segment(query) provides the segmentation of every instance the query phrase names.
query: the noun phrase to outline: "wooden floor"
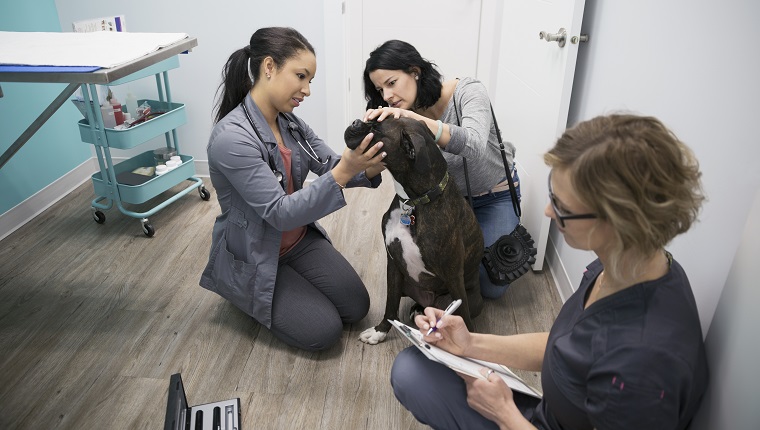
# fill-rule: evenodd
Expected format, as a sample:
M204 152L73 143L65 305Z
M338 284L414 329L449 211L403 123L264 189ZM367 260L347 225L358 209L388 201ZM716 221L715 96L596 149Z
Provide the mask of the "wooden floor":
M369 347L358 340L359 333L382 318L385 294L385 254L379 228L381 215L393 193L389 179L378 190L354 189L345 191L349 205L322 220L337 248L343 252L364 280L372 300L369 315L359 323L345 328L341 342L326 352L308 353L281 344L264 328L218 296L197 286L209 249L212 225L219 208L208 178L205 185L213 194L210 202L202 201L194 191L150 218L157 234L152 239L143 235L139 221L114 210L106 211L106 224L96 224L91 215L92 185L88 182L0 242L0 429L157 429L163 427L169 376L181 372L190 406L238 397L242 400L242 429L425 429L395 400L389 382L389 370L396 353L409 345L394 333L384 343ZM562 303L547 271L525 275L501 299L486 302L484 313L475 320L478 331L506 334L548 330ZM532 385L539 386L538 374L519 372ZM402 315L406 314L411 303L404 301Z

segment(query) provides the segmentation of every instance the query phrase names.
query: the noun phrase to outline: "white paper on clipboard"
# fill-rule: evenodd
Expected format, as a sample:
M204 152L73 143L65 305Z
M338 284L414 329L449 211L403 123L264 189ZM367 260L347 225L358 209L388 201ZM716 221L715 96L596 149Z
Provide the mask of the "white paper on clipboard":
M536 390L528 385L508 368L499 364L467 357L463 357L457 356L424 341L421 333L416 329L396 320L388 320L395 328L427 357L431 360L438 362L456 371L477 378L486 379L479 371L484 367L494 370L494 374L499 375L510 388L536 398L542 398L542 395Z

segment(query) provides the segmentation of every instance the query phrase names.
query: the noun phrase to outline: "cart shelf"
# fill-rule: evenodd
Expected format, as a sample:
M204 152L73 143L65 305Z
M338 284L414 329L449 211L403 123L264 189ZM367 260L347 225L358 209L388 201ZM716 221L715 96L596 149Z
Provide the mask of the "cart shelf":
M106 142L102 142L99 133L93 133L88 120L84 118L78 122L80 135L83 142L120 149L127 149L135 147L149 140L171 131L186 123L186 114L184 104L158 101L154 100L138 100L138 106L146 102L150 105L152 113L160 112L164 113L149 120L125 129L119 129L105 128Z
M119 175L126 172L131 172L140 167L149 167L155 165L153 151L147 151L113 166L117 180L118 193L122 202L137 204L144 203L194 175L193 157L185 155L180 155L182 162L180 166L162 175L146 176L146 181L137 185L130 185L118 182ZM100 171L92 175L92 180L95 194L102 197L107 197L111 196L113 188L109 182L104 182L103 177L110 178L109 174L103 175Z

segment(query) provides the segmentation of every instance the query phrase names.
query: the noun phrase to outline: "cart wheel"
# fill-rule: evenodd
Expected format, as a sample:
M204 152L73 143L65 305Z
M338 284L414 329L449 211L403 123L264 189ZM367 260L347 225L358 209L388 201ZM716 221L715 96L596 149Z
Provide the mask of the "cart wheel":
M101 224L105 223L106 219L104 213L98 210L94 210L96 211L93 211L93 217L96 223Z
M142 227L144 234L148 237L153 237L155 233L155 230L153 226L146 220L142 221Z
M200 197L203 199L201 200L207 201L210 199L211 195L211 193L203 186L202 185L199 189Z

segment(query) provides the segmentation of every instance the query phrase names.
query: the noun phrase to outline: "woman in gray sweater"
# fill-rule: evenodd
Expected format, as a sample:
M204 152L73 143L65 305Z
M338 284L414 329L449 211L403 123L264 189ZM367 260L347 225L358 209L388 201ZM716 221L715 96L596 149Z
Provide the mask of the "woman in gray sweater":
M423 58L413 45L399 40L389 40L370 53L364 71L365 96L368 102L364 120L382 120L388 116L413 118L424 122L435 136L447 162L450 174L464 195L468 192L463 164L465 158L469 175L470 194L473 198L473 209L483 232L485 247L489 246L502 236L511 233L520 221L514 210L491 111L490 100L485 86L478 80L471 78L453 79L442 82L442 76L433 63ZM482 264L480 270L481 294L487 298L498 298L504 294L509 285L497 285L491 282ZM505 141L506 156L509 166L514 167L515 147ZM519 183L517 173L513 167L512 174L519 199Z

